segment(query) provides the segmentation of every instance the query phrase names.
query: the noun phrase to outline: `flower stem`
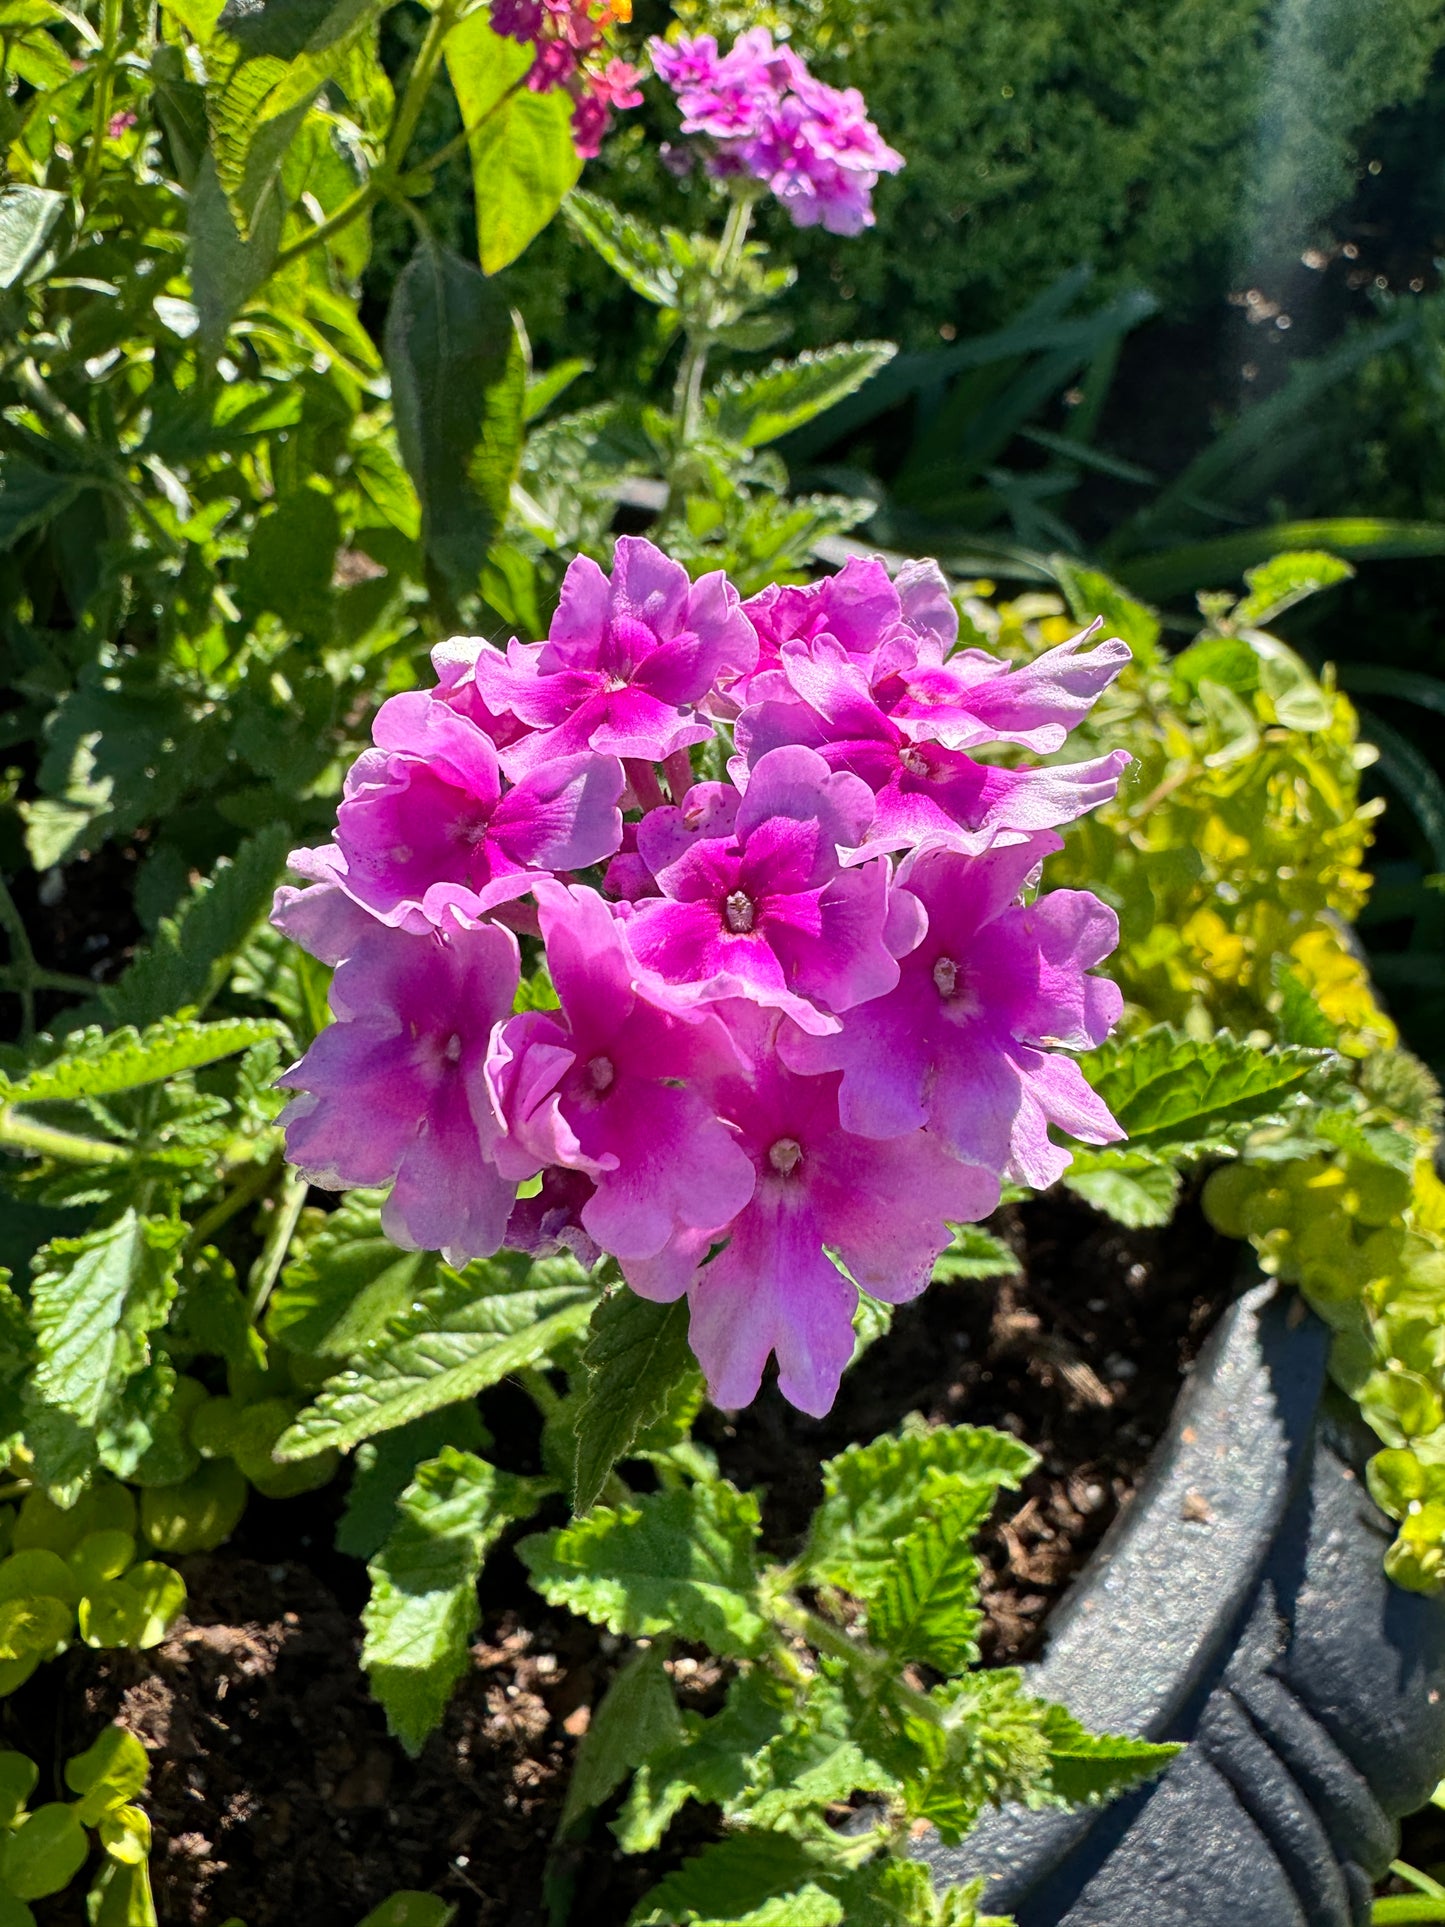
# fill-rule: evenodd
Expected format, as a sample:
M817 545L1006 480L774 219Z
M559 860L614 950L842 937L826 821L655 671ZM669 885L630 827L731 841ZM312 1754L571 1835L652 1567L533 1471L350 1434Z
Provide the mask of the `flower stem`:
M0 1145L20 1151L82 1163L112 1164L126 1161L131 1155L131 1147L87 1137L41 1124L11 1109L0 1108Z
M663 766L670 794L674 803L680 805L684 796L692 786L694 779L690 752L685 748L675 752L666 758Z
M288 1167L261 1253L252 1268L248 1280L248 1310L252 1322L258 1321L284 1264L308 1190L308 1182L297 1170Z
M630 786L644 815L663 805L665 800L654 766L644 760L628 758L624 760L624 767Z

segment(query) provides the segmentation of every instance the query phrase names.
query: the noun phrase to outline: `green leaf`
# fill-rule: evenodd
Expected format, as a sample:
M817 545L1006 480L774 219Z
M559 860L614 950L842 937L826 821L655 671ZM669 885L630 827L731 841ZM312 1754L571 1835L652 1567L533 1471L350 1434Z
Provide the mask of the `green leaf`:
M1126 1148L1098 1150L1074 1149L1072 1165L1062 1179L1066 1187L1095 1209L1128 1228L1158 1227L1168 1223L1173 1217L1181 1186L1180 1173L1171 1165L1150 1156L1147 1152L1136 1154Z
M11 1895L25 1902L48 1896L64 1890L85 1861L89 1848L85 1830L69 1806L56 1802L36 1808L0 1845L0 1880Z
M1181 1749L1177 1744L1159 1744L1121 1736L1092 1734L1061 1706L1049 1706L1042 1729L1049 1747L1051 1792L1062 1801L1075 1805L1105 1800L1160 1773Z
M804 354L793 361L779 360L758 373L726 377L708 396L708 411L720 434L750 449L772 442L820 414L860 388L897 353L896 345L888 342L862 342L838 345Z
M140 1505L140 1525L145 1538L156 1550L173 1555L214 1550L228 1539L244 1514L249 1494L245 1477L234 1463L228 1459L204 1463L180 1484L142 1490Z
M1270 525L1137 558L1118 565L1130 588L1158 602L1239 578L1250 565L1263 563L1285 551L1326 551L1354 561L1445 555L1445 524L1356 516Z
M457 1909L434 1894L404 1890L394 1894L366 1916L360 1927L449 1927Z
M276 884L281 880L287 850L293 840L286 824L276 824L244 840L234 860L220 859L210 877L199 883L172 918L161 918L152 946L138 955L117 983L100 993L103 1004L113 1022L147 1026L185 1008L203 1009L215 995L254 927L269 913Z
M7 1750L0 1753L0 1827L9 1828L24 1810L38 1782L39 1770L35 1762L21 1753Z
M1221 1031L1212 1039L1200 1042L1165 1024L1126 1039L1113 1041L1080 1061L1089 1082L1125 1130L1129 1151L1181 1162L1231 1150L1258 1125L1276 1120L1302 1096L1320 1100L1324 1086L1340 1075L1340 1060L1330 1053L1285 1045L1259 1049Z
M1302 552L1294 551L1273 556L1269 561L1244 572L1249 593L1231 610L1229 619L1231 627L1262 627L1306 598L1354 577L1355 570L1340 557L1323 551Z
M491 1441L474 1403L463 1402L433 1413L358 1447L354 1459L355 1468L335 1538L336 1549L358 1559L370 1559L382 1546L395 1523L397 1504L420 1464L437 1456L448 1446L467 1452L483 1452Z
M731 1683L723 1710L706 1720L691 1712L683 1715L684 1734L673 1746L653 1752L638 1768L628 1798L613 1830L626 1853L649 1851L659 1844L673 1816L690 1799L727 1807L740 1800L754 1776L754 1756L778 1734L792 1697L788 1689L760 1668L738 1674Z
M388 1331L365 1347L333 1378L278 1442L274 1455L280 1459L304 1458L332 1447L344 1450L367 1438L473 1395L523 1367L544 1362L556 1347L585 1327L596 1292L576 1262L562 1257L533 1265L514 1254L504 1254L473 1265L462 1275L442 1268L435 1284L423 1289L410 1309L392 1321Z
M696 248L687 238L670 229L659 231L636 215L624 213L600 197L580 190L571 193L562 206L566 221L635 292L656 306L672 308L679 304L684 274L699 263Z
M601 1300L593 1311L582 1361L584 1374L575 1421L577 1437L573 1502L576 1513L586 1513L599 1497L614 1464L622 1458L644 1428L661 1414L676 1383L694 1367L688 1344L688 1309L685 1299L663 1306L641 1298L624 1287Z
M7 551L28 531L53 519L73 501L85 479L72 474L60 474L44 469L9 450L0 455L0 552ZM31 851L38 868L50 867ZM38 809L45 799L40 799L31 809Z
M1141 667L1151 665L1157 659L1161 625L1153 611L1129 595L1105 573L1083 567L1067 556L1055 556L1049 559L1075 620L1085 624L1102 617L1106 633L1125 640Z
M67 1035L57 1057L11 1081L0 1074L0 1104L13 1105L60 1102L111 1095L156 1083L223 1059L278 1034L278 1026L266 1020L239 1018L208 1024L170 1018L139 1033L131 1026L107 1034L94 1027Z
M35 1454L38 1476L47 1485L60 1486L93 1469L98 1453L97 1431L113 1414L124 1387L150 1362L149 1335L162 1323L174 1295L184 1227L167 1219L141 1217L130 1207L114 1223L76 1239L55 1239L38 1254L30 1309L39 1358L25 1395L27 1437Z
M484 9L464 18L448 35L443 51L464 126L473 130L469 142L475 195L480 266L487 275L495 275L517 258L554 215L580 176L582 165L571 132L571 103L564 88L539 95L521 85L531 63L532 50L495 32Z
M786 1723L784 1731L760 1753L754 1765L753 1783L732 1809L728 1818L745 1820L750 1826L776 1827L804 1835L812 1824L824 1822L828 1809L862 1791L897 1796L902 1790L896 1774L871 1757L855 1735L854 1708L835 1682L825 1677L813 1681L804 1700Z
M1437 870L1445 871L1445 786L1433 765L1412 741L1371 712L1360 711L1361 735L1378 750L1380 771L1399 794L1416 819Z
M978 1225L966 1224L956 1228L952 1242L936 1261L932 1281L938 1283L1020 1276L1021 1267L1017 1256L1010 1246Z
M634 1655L613 1681L593 1717L577 1753L558 1830L565 1835L588 1811L603 1804L629 1774L651 1755L676 1743L683 1730L671 1681L665 1669L663 1646L653 1646Z
M345 1359L383 1335L391 1319L406 1311L421 1290L434 1284L438 1262L434 1254L400 1250L381 1232L381 1193L354 1190L282 1273L282 1280L268 1307L266 1327L269 1336L289 1350L313 1358Z
M754 1551L759 1521L757 1498L720 1481L649 1495L621 1509L601 1507L567 1527L524 1540L518 1549L537 1588L548 1600L588 1616L615 1633L638 1637L671 1636L705 1643L716 1653L744 1658L761 1649L768 1631L757 1590L758 1570Z
M629 1927L677 1927L678 1923L742 1922L772 1901L791 1905L801 1890L813 1886L809 1878L819 1867L803 1845L789 1834L750 1829L709 1846L665 1879L640 1902L630 1918ZM792 1916L775 1914L769 1927L788 1927ZM822 1920L841 1920L840 1909Z
M924 1479L920 1507L911 1528L897 1545L894 1566L868 1603L868 1638L898 1659L924 1662L945 1676L953 1676L978 1659L977 1633L983 1617L978 1604L979 1564L972 1550L972 1537L989 1511L996 1489L991 1483L975 1484L935 1471Z
M199 340L203 354L212 360L220 354L232 321L270 276L278 253L284 213L281 197L275 190L263 196L246 235L242 235L233 210L222 187L211 151L203 155L189 200L188 233L192 295L199 317Z
M998 1487L1014 1489L1038 1462L1035 1453L1011 1435L986 1428L958 1427L927 1428L911 1420L900 1433L885 1435L866 1445L851 1446L823 1466L824 1498L811 1523L802 1563L808 1575L871 1602L892 1577L898 1544L906 1537L937 1476L976 1488L985 1514Z
M1293 969L1284 957L1276 956L1271 963L1271 983L1279 998L1277 1024L1281 1042L1312 1048L1333 1048L1338 1044L1339 1028L1325 1013L1304 981Z
M12 287L39 255L65 203L65 196L57 192L27 184L11 182L0 188L0 289Z
M505 522L524 437L525 360L505 296L481 274L450 252L429 243L419 246L399 280L388 314L385 349L400 449L422 505L424 547L455 595L474 592L490 546Z
M416 1478L400 1497L396 1527L368 1566L373 1591L362 1616L366 1634L361 1657L375 1695L386 1711L389 1728L413 1757L440 1721L453 1687L468 1668L468 1644L480 1617L475 1587L486 1552L513 1518L526 1516L538 1498L537 1483L503 1473L480 1458L449 1447L417 1470Z
M84 1824L94 1827L105 1813L132 1800L145 1786L148 1778L148 1755L136 1736L114 1723L104 1728L89 1748L67 1761L64 1775L66 1784L79 1798L75 1811Z

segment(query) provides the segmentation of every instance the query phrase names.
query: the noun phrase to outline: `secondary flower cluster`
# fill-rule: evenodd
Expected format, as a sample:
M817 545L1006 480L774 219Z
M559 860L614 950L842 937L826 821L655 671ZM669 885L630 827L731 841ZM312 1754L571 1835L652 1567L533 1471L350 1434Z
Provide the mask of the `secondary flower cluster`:
M491 0L490 19L495 32L534 48L534 61L527 75L527 88L541 94L563 86L573 100L572 133L577 152L584 158L596 157L610 125L612 113L641 105L638 70L612 54L606 36L613 23L631 20L631 0Z
M874 222L871 195L880 174L896 172L905 164L868 117L863 96L855 89L838 90L816 79L792 48L775 45L766 28L746 31L724 56L710 34L649 43L655 69L678 99L685 134L707 137L707 170L718 178L745 174L764 184L782 203L797 227L820 225L834 234L855 235Z
M921 1292L953 1225L989 1214L1005 1177L1044 1187L1068 1166L1049 1124L1093 1144L1120 1136L1067 1051L1100 1043L1122 1007L1114 985L1089 974L1118 941L1114 915L1088 892L1033 893L1040 863L1062 844L1054 829L1113 796L1127 755L1064 766L977 760L984 744L1053 753L1128 658L1124 643L1078 637L1017 668L957 642L957 618L935 565L909 564L895 580L872 558L810 587L771 589L746 604L720 572L698 581L643 539L620 538L610 576L588 558L573 562L545 642L453 640L435 651L436 687L390 698L346 783L334 843L290 859L308 885L278 892L276 924L334 969L331 1024L281 1081L300 1094L286 1118L289 1157L323 1186L393 1184L383 1222L395 1240L464 1258L512 1247L614 1254L632 1289L659 1302L689 1295L692 1343L719 1404L749 1402L772 1352L786 1397L815 1415L827 1411L852 1350L856 1284L892 1303Z

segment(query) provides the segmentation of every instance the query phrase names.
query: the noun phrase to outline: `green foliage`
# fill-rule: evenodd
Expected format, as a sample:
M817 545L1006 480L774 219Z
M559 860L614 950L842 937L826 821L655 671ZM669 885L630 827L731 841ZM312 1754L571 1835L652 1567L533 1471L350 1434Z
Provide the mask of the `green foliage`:
M144 1748L132 1733L114 1725L104 1728L89 1748L65 1762L64 1784L78 1798L27 1807L40 1775L34 1762L18 1752L0 1753L0 1915L9 1927L26 1927L35 1920L28 1903L64 1893L98 1845L101 1857L90 1886L86 1910L95 1927L156 1927L147 1866L152 1834L146 1814L132 1802L148 1783L148 1759Z
M601 1494L614 1464L625 1456L640 1434L662 1414L683 1380L696 1380L697 1374L687 1342L688 1308L685 1299L666 1306L654 1304L623 1288L600 1300L592 1314L588 1342L582 1356L584 1376L573 1422L577 1437L573 1507L578 1515L588 1512Z
M276 1457L299 1460L331 1448L341 1449L469 1397L521 1368L545 1362L559 1345L585 1328L595 1295L585 1273L572 1259L558 1258L530 1265L516 1254L504 1254L456 1273L441 1266L435 1283L422 1289L408 1309L390 1320L384 1332L361 1347L344 1369L326 1382L316 1400L277 1442Z
M477 1622L476 1584L486 1552L512 1519L527 1516L539 1497L536 1483L502 1473L479 1457L449 1448L417 1468L415 1478L398 1499L396 1522L384 1544L368 1564L373 1589L362 1619L367 1632L361 1659L393 1732L413 1756L439 1722L454 1685L468 1667L468 1644Z

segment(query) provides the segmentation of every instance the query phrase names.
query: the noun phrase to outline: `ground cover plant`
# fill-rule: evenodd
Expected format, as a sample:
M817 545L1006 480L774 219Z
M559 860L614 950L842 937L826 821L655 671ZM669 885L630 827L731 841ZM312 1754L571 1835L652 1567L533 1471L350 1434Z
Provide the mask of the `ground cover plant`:
M1207 589L1185 647L1106 573L1057 554L1029 593L837 545L875 506L865 493L796 491L778 449L890 365L892 342L823 343L774 361L792 268L756 237L759 214L859 247L906 142L765 33L643 45L618 4L439 6L400 73L382 65L377 7L71 9L22 0L0 16L9 176L0 192L0 550L5 747L0 1422L5 1448L0 1670L7 1744L0 1918L157 1919L297 1917L434 1927L455 1903L483 1918L923 1923L975 1920L977 1892L937 1893L907 1847L921 1826L960 1840L990 1801L1096 1801L1161 1770L1172 1748L1088 1731L1029 1691L1023 1593L1006 1638L997 1549L1048 1496L1081 1559L1145 1458L1100 1492L951 1362L908 1381L909 1332L957 1330L993 1292L987 1342L1100 1416L1130 1375L1085 1359L1015 1298L1064 1240L1056 1297L1094 1238L1098 1321L1164 1251L1245 1241L1335 1329L1334 1373L1381 1437L1370 1488L1399 1526L1390 1573L1420 1590L1445 1584L1445 1241L1435 1088L1378 1005L1348 933L1367 896L1366 747L1348 699L1274 633L1280 616L1350 574L1337 554L1292 550ZM383 1810L395 1775L417 1840L380 1869L358 1848L315 1889L226 1886L237 1835L293 1824L215 1763L228 1695L274 1754L372 1728L334 1780L336 1810ZM567 411L576 362L536 366L498 275L557 214L646 311L635 386ZM583 163L645 85L668 98L700 223L684 231L576 187ZM388 208L415 234L376 344L359 307L372 217ZM454 150L474 168L477 267L436 238L427 193ZM477 1873L435 1822L445 1782L480 1786L503 1852ZM357 1635L300 1551L354 1602L374 1719L283 1672L289 1641L326 1689ZM1175 1307L1158 1408L1219 1301L1192 1276ZM1106 355L1118 314L1064 344L1071 371ZM426 148L428 104L449 91L462 131Z

